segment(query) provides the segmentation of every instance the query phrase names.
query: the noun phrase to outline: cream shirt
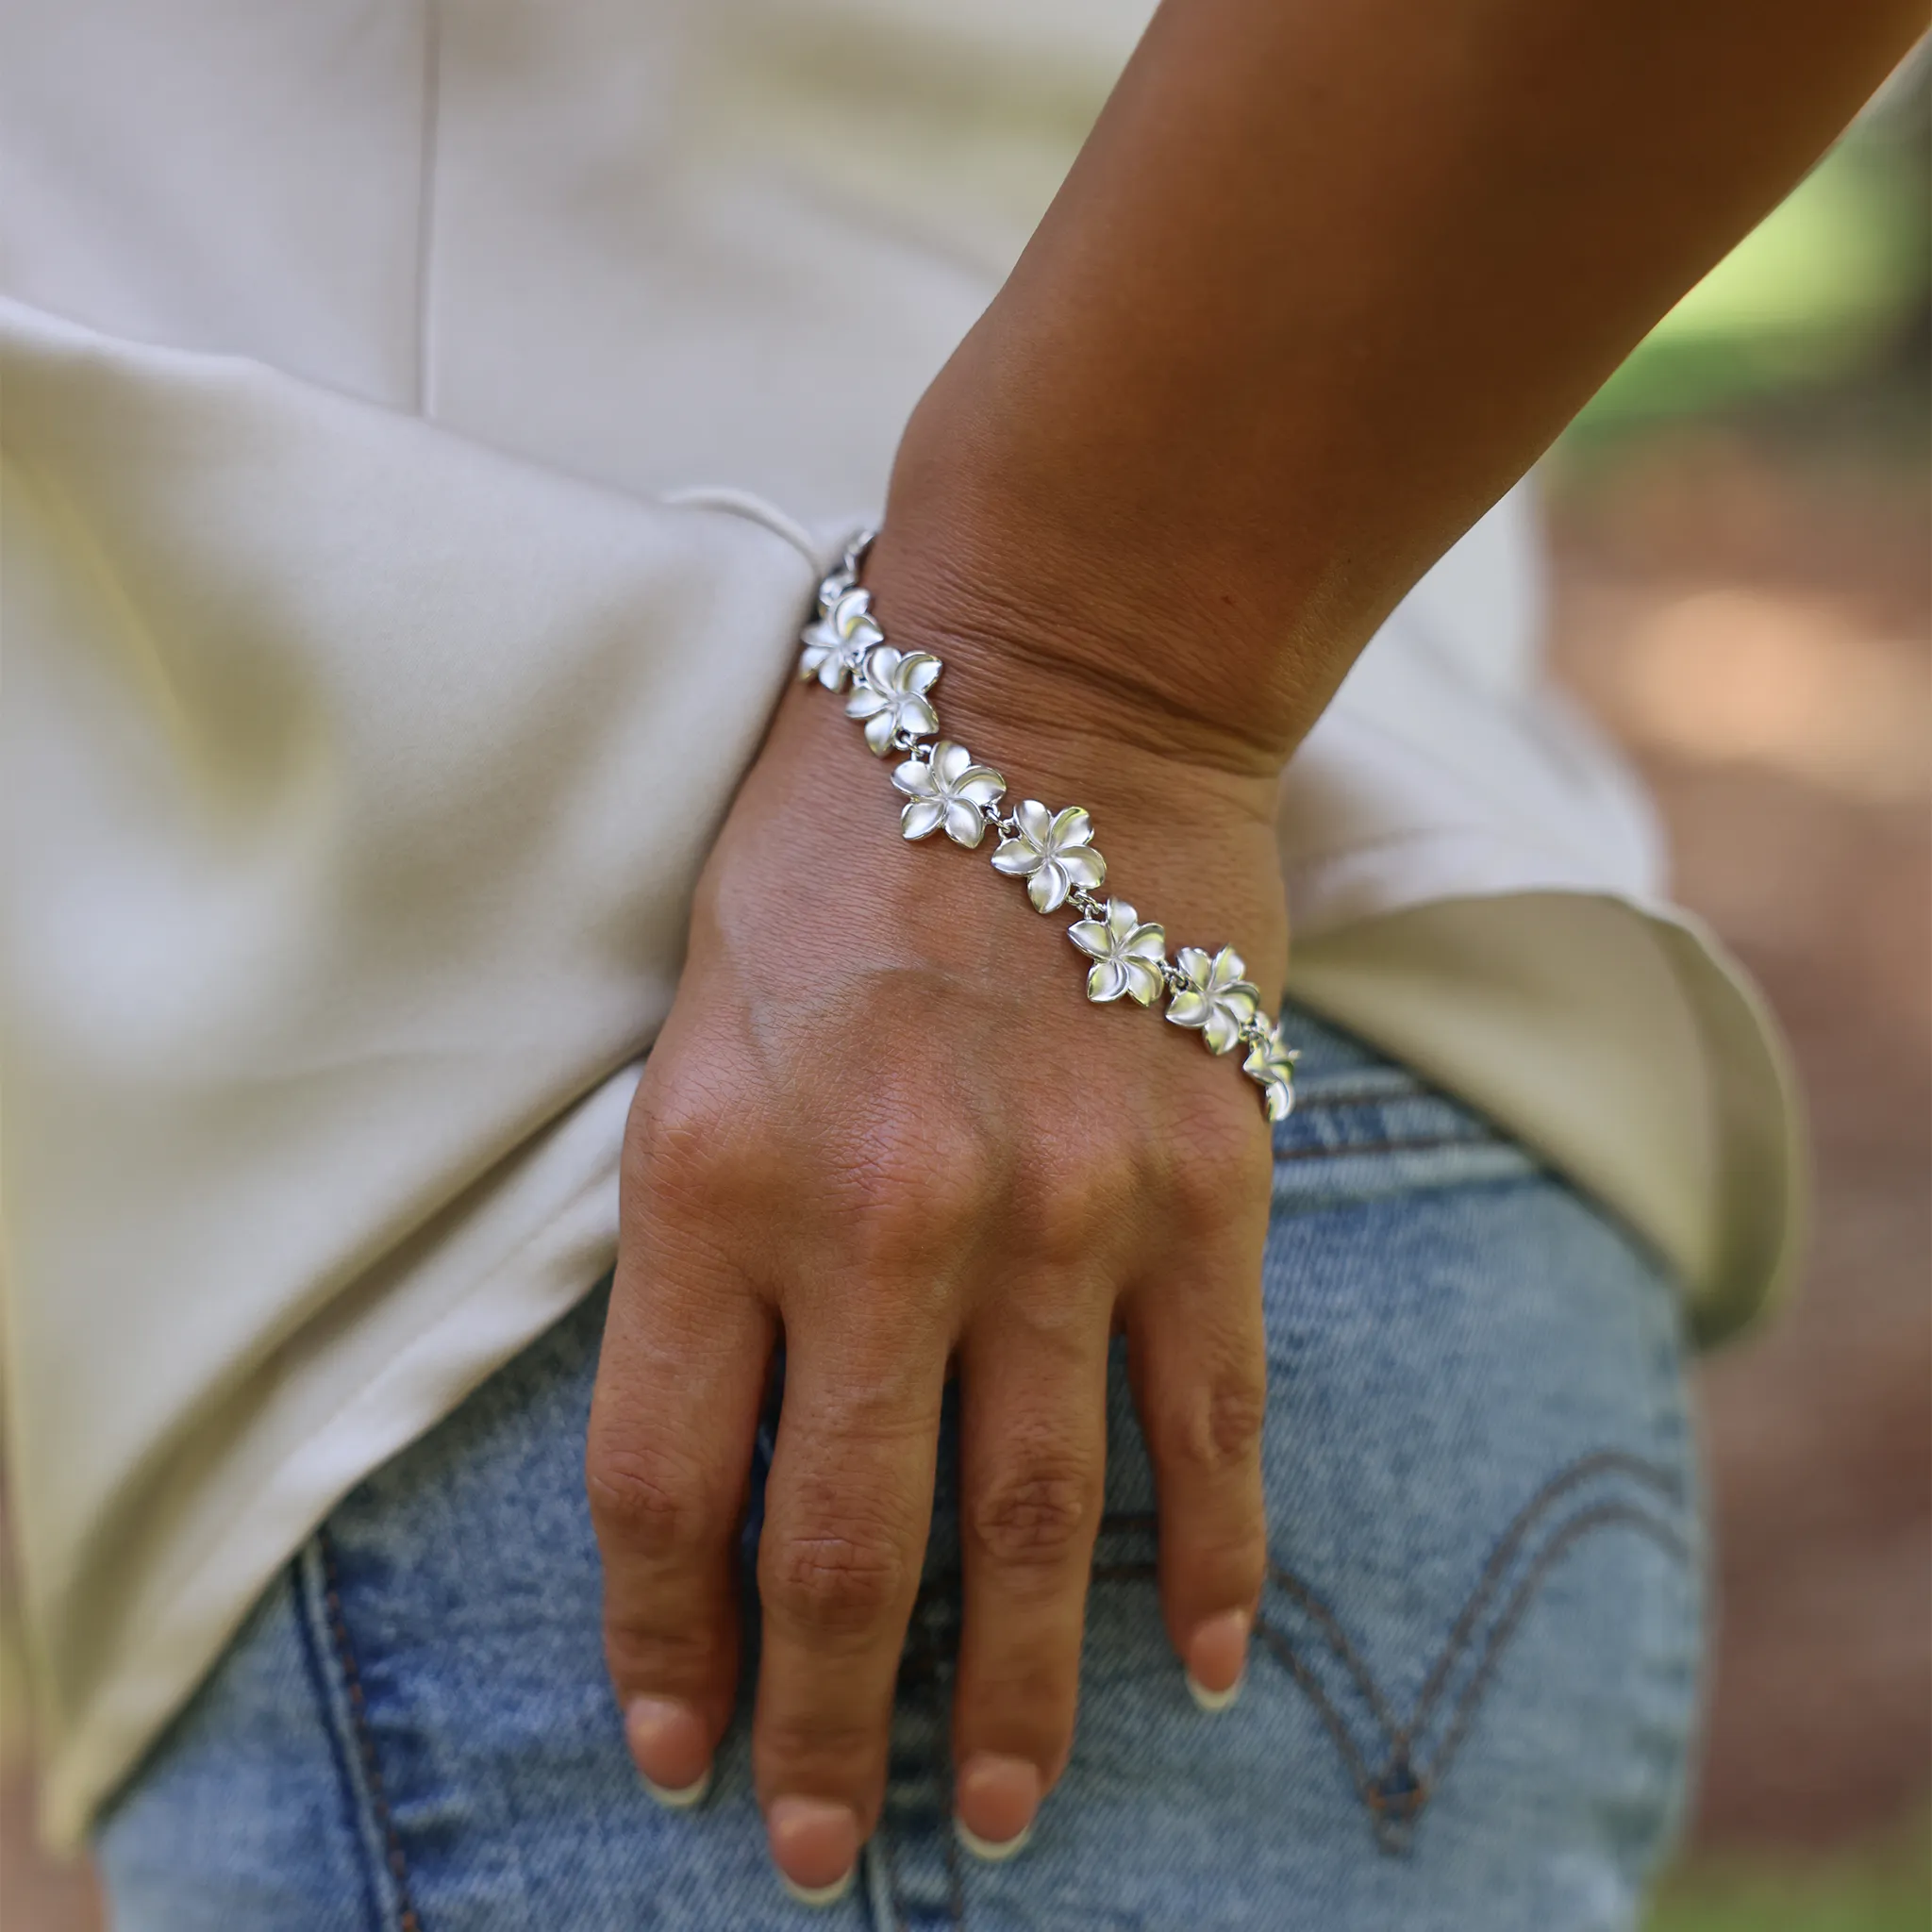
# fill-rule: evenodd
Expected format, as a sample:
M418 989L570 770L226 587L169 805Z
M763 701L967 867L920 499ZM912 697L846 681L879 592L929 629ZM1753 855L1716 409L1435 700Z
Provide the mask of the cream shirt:
M812 579L844 529L878 505L900 424L1024 242L1143 22L1145 0L0 0L0 436L5 451L0 1125L8 1445L47 1765L45 1827L68 1843L208 1668L255 1596L337 1496L439 1418L588 1289L613 1257L621 1128L641 1056L673 997L692 880L789 668ZM1298 994L1485 1106L1651 1239L1711 1333L1760 1302L1790 1245L1796 1172L1782 1062L1755 998L1706 934L1661 904L1659 855L1645 808L1602 743L1538 681L1535 533L1518 491L1448 556L1393 617L1291 766L1281 811Z

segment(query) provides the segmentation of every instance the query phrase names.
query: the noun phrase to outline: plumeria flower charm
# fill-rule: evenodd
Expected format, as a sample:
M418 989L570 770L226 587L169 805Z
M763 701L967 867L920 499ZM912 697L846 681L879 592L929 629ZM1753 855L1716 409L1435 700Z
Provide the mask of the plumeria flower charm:
M1092 831L1090 816L1082 807L1068 807L1055 815L1037 800L1025 800L1016 812L1017 835L1005 838L991 858L994 867L1008 875L1027 878L1030 902L1041 914L1056 911L1075 887L1092 891L1104 881L1107 867L1100 854L1090 847Z
M1245 979L1243 959L1229 946L1211 956L1201 948L1183 947L1178 956L1178 964L1189 984L1173 993L1164 1017L1178 1025L1200 1029L1211 1053L1224 1055L1238 1043L1241 1027L1258 1016L1259 991Z
M868 652L856 673L846 708L848 716L864 720L864 738L874 754L883 756L891 749L895 731L910 738L937 732L938 717L925 694L941 673L941 661L928 653L917 651L902 653L891 645L877 644Z
M1128 998L1145 1008L1164 991L1168 1020L1197 1032L1217 1057L1243 1048L1242 1072L1260 1088L1269 1120L1278 1123L1292 1111L1294 1053L1261 1014L1259 994L1234 949L1181 948L1176 963L1169 963L1163 926L1141 921L1133 905L1094 896L1108 875L1086 808L1072 806L1057 812L1029 798L1008 816L1001 807L1007 788L1001 773L974 762L966 747L942 738L930 692L943 667L934 655L888 645L858 577L874 533L857 534L837 565L820 580L814 619L800 632L799 678L845 694L847 716L863 722L867 744L875 756L901 755L891 780L904 798L900 822L905 839L923 840L941 830L961 846L978 847L990 823L1001 833L991 861L1002 874L1025 879L1034 908L1049 915L1072 899L1078 915L1068 936L1090 960L1086 994L1096 1004Z
M797 672L801 682L815 677L827 691L841 691L848 671L866 652L883 642L883 633L869 613L870 591L848 587L828 604L822 592L820 616L801 633L803 647ZM833 589L833 580L827 580L825 591Z
M856 575L841 563L822 578L817 591L817 613L819 617L827 617L841 599L855 588Z
M1262 1087L1269 1119L1275 1123L1287 1118L1294 1107L1293 1066L1300 1056L1285 1046L1278 1023L1269 1029L1266 1039L1253 1042L1242 1063L1243 1072Z
M933 746L929 759L908 758L893 770L892 784L909 798L902 813L902 830L907 840L921 840L941 825L952 841L970 848L979 845L987 824L980 807L993 805L1005 791L1004 779L994 769L974 763L964 746L942 741Z
M1149 1006L1165 982L1161 969L1165 953L1164 928L1158 924L1140 924L1135 908L1124 901L1108 900L1104 920L1085 919L1071 926L1069 936L1074 944L1095 961L1088 973L1087 989L1089 999L1098 1003L1109 1002L1126 994L1141 1007Z

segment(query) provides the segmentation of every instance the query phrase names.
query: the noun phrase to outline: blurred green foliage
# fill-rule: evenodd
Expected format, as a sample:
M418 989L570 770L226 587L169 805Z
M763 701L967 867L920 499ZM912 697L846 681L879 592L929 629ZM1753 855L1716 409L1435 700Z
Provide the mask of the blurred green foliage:
M1932 1925L1932 1829L1922 1828L1905 1837L1883 1839L1861 1852L1845 1852L1788 1868L1740 1862L1704 1862L1680 1874L1666 1887L1648 1920L1647 1932L1927 1932Z
M1897 358L1923 352L1924 321L1932 283L1932 57L1924 46L1848 134L1779 207L1664 318L1581 414L1574 433L1618 432L1658 419L1720 410L1765 397L1843 381Z

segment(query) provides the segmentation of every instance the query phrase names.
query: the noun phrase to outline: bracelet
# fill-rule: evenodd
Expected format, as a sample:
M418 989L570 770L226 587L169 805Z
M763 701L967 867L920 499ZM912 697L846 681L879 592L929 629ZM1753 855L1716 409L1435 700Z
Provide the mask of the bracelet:
M1217 1057L1245 1046L1241 1070L1260 1086L1270 1121L1284 1120L1292 1108L1294 1051L1285 1047L1278 1024L1263 1022L1259 995L1236 950L1184 947L1169 961L1163 926L1141 921L1132 904L1094 896L1107 873L1086 808L1073 805L1057 812L1030 798L1004 814L1005 781L998 772L975 761L964 746L942 739L930 693L942 669L940 658L924 651L901 652L887 643L858 575L874 531L858 535L818 589L816 617L802 630L798 677L847 694L846 714L862 722L866 742L874 755L905 754L891 781L908 798L900 815L904 838L916 841L941 828L955 844L977 848L989 827L1000 835L991 864L1007 876L1026 879L1029 901L1044 915L1070 904L1082 915L1068 930L1072 942L1091 958L1086 994L1098 1004L1126 996L1144 1008L1164 991L1168 1021L1195 1031Z

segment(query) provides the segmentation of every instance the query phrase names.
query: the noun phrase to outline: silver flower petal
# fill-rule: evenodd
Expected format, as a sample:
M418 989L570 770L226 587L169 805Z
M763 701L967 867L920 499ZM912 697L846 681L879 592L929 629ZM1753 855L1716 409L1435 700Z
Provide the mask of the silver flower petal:
M1037 800L1023 801L1015 815L1022 834L1029 845L1037 850L1044 850L1050 841L1053 815Z
M1068 874L1074 884L1091 891L1099 887L1105 880L1105 861L1097 851L1083 847L1057 851L1055 861Z
M969 848L976 847L983 839L986 823L976 807L968 800L956 798L946 802L942 808L944 824L947 835L954 842Z
M1171 996L1166 1016L1172 1023L1188 1027L1198 1027L1204 1024L1208 1010L1206 996L1195 987L1186 987L1175 991Z
M1143 1007L1150 1004L1164 984L1160 966L1165 951L1165 931L1158 924L1140 924L1135 908L1125 901L1110 900L1104 920L1082 920L1068 930L1074 943L1097 961L1088 975L1088 997L1101 1003L1127 994Z
M1245 968L1240 955L1227 946L1211 956L1197 947L1185 947L1178 953L1178 965L1188 983L1171 995L1165 1017L1176 1024L1200 1030L1209 1050L1218 1055L1228 1053L1239 1041L1241 1027L1256 1018L1259 1010L1259 991L1243 977Z
M1056 848L1066 849L1090 844L1092 834L1091 817L1084 808L1075 806L1063 808L1051 821L1051 837Z
M922 838L942 824L953 841L971 848L982 842L986 823L979 806L990 805L1004 792L1004 780L996 771L974 763L965 747L942 741L933 747L929 758L909 758L892 772L892 784L912 800L902 812L902 828L907 839Z
M1086 843L1091 837L1091 819L1083 808L1070 807L1055 815L1037 800L1024 800L1015 811L1016 835L1006 838L992 856L993 866L1008 875L1027 877L1030 902L1042 913L1056 910L1077 886L1091 891L1105 879L1105 860Z
M912 798L921 800L935 799L941 796L935 772L935 761L921 758L908 758L892 773L891 781L896 788Z
M815 677L828 691L841 690L846 676L870 649L883 641L883 633L869 614L870 593L846 582L840 593L827 604L825 592L833 587L829 578L821 592L819 619L802 632L803 650L797 670L801 682Z
M1126 978L1126 990L1137 1004L1144 1008L1150 1006L1162 990L1164 977L1158 965L1145 960L1129 958L1120 962Z
M907 805L902 813L902 832L908 841L924 838L945 822L948 809L944 804L935 798L915 798Z
M1073 889L1073 881L1063 864L1058 859L1049 858L1040 864L1028 880L1028 896L1035 908L1043 914L1054 912L1064 903Z
M1164 938L1159 926L1141 926L1133 920L1133 909L1121 902L1111 904L1107 921L1085 920L1069 930L1072 941L1108 970L1089 973L1090 997L1111 1000L1130 991L1138 1003L1145 1006L1158 990L1162 980L1158 964Z
M829 690L838 691L842 687L846 668L843 658L843 641L824 618L803 630L801 637L802 649L796 674L802 683L815 677Z
M871 598L870 591L862 588L849 588L838 599L827 613L828 620L842 637L851 638L862 620L871 623L869 616ZM875 623L871 627L877 629Z
M935 749L933 763L947 794L963 799L974 805L991 805L1005 791L1005 781L993 768L976 764L965 747L955 743L943 742Z
M1210 1008L1201 1029L1204 1041L1210 1051L1218 1056L1231 1051L1240 1041L1241 1021L1228 1011L1224 1005L1214 1004Z
M925 652L901 652L882 642L870 648L858 669L846 708L848 716L865 721L865 734L869 747L881 757L891 748L895 733L910 737L930 735L938 730L937 715L924 695L943 668L937 658Z
M1265 1041L1253 1043L1242 1063L1243 1072L1262 1087L1269 1119L1274 1123L1287 1118L1294 1107L1293 1067L1299 1054L1285 1046L1278 1023L1270 1028Z

